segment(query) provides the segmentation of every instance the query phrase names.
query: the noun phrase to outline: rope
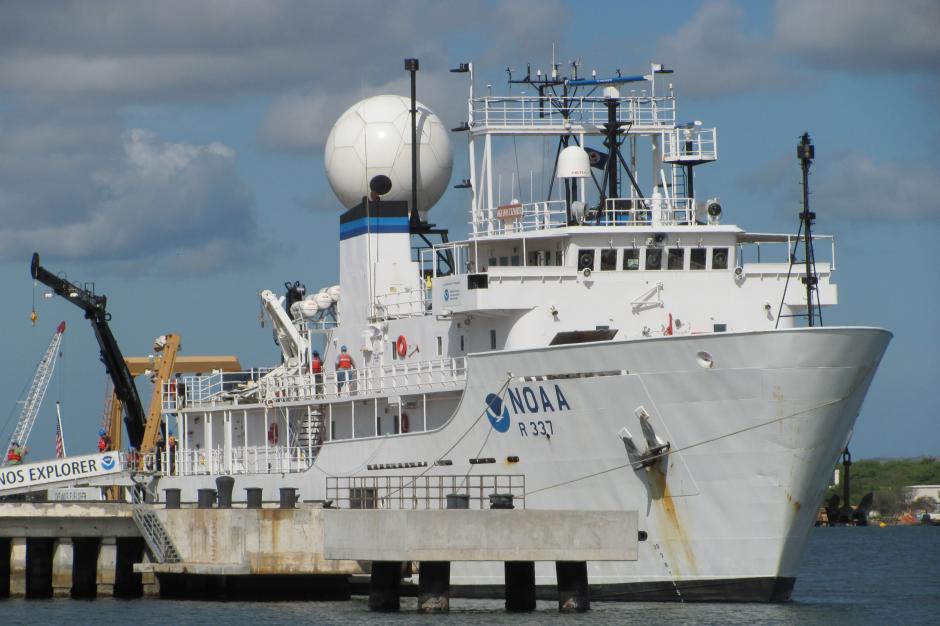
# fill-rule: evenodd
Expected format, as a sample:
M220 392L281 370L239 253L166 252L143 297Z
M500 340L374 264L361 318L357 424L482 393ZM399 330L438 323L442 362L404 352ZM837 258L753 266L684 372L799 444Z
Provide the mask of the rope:
M406 489L414 485L417 480L428 473L432 469L436 466L439 461L443 459L468 435L489 410L489 406L487 406L451 446L441 454L436 457L434 462L418 474L412 477L410 482L401 486L388 494L389 498ZM506 389L514 377L510 374L496 394L502 402ZM469 471L465 480L469 478ZM489 436L489 432L487 435L487 441ZM493 430L491 426L489 431ZM486 439L484 443L485 447Z
M679 452L684 451L721 440L799 416L813 411L844 402L851 394L788 415L776 418L707 439L679 448L669 449L646 460L657 460ZM531 495L577 482L629 467L633 464L629 462L624 464L550 485L527 492L527 497Z

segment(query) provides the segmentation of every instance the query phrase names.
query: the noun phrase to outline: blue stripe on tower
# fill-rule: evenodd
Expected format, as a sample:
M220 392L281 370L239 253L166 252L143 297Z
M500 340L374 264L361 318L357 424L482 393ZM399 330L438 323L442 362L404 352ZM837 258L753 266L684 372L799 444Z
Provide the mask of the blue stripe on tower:
M407 217L373 217L371 218L362 218L340 225L340 239L343 240L369 232L376 233L405 233L409 232L409 222Z

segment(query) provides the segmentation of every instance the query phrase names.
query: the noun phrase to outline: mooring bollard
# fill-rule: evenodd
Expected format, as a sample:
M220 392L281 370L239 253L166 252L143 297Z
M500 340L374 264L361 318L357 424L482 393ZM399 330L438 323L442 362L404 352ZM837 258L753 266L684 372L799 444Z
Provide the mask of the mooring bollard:
M216 492L214 489L208 488L202 488L197 490L198 500L198 508L203 509L211 509L215 500Z
M557 561L556 566L556 573L558 592L558 607L560 612L584 612L590 610L590 598L586 562L569 562Z
M291 509L295 508L296 498L297 500L296 492L296 488L292 487L281 487L279 491L280 493L280 509Z
M218 504L219 508L232 508L232 496L235 480L232 476L219 476L216 480L218 491Z
M514 506L513 502L514 498L513 494L501 494L495 493L489 495L490 507L492 509L514 509Z
M181 509L181 488L168 488L164 490L165 492L165 509Z
M469 509L469 495L467 494L451 493L446 495L446 509Z
M251 487L245 488L246 494L246 507L249 509L262 509L262 495L263 491L262 488Z
M504 566L505 592L505 607L507 611L516 612L533 611L536 605L535 580L535 569L534 562L528 561L505 561Z
M369 609L373 611L398 611L400 607L401 562L373 561L371 568L369 599Z

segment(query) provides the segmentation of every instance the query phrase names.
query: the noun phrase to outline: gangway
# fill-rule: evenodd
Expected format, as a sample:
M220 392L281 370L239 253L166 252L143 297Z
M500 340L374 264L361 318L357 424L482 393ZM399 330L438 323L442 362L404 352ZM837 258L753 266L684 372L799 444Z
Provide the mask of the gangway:
M9 461L6 453L16 444L25 447L36 419L53 372L56 363L63 334L66 328L66 324L63 320L58 326L44 354L37 367L20 416L7 447L3 452L2 466L6 466Z

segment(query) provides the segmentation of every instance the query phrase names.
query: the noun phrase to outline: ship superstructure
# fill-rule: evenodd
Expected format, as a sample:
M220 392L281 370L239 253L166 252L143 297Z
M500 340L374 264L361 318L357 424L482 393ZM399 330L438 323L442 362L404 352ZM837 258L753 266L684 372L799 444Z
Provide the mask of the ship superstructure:
M348 209L339 217L340 284L306 295L296 283L283 298L267 290L260 295L281 351L279 365L245 372L196 375L163 389L165 418L178 435L176 448L147 461L160 487L181 487L188 498L223 473L273 499L278 486L297 486L303 498L349 507L442 508L449 493L469 493L472 506L484 506L492 493L510 493L524 508L639 509L642 550L638 562L590 564L602 599L778 600L788 598L821 492L846 440L891 333L876 328L809 328L797 324L817 306L836 304L833 238L814 236L814 265L796 263L798 236L750 233L726 223L719 200L695 198L694 169L718 159L716 131L697 122L680 123L667 69L656 63L642 76L561 76L557 67L509 82L529 92L503 96L473 94L472 65L459 66L472 82L466 123L457 128L469 138L469 238L456 242L426 220L450 175L449 140L430 110L396 96L379 96L357 104L338 121L326 146L330 183ZM496 171L496 143L503 140L535 140L555 147L544 177L548 188L535 193L535 177ZM455 565L451 581L464 592L485 595L503 583L501 566ZM413 118L420 138L415 161L422 193L414 202L402 160L412 146L406 124ZM538 569L538 584L553 585L554 569ZM344 346L354 368L336 367ZM320 374L312 367L314 349L324 365Z

